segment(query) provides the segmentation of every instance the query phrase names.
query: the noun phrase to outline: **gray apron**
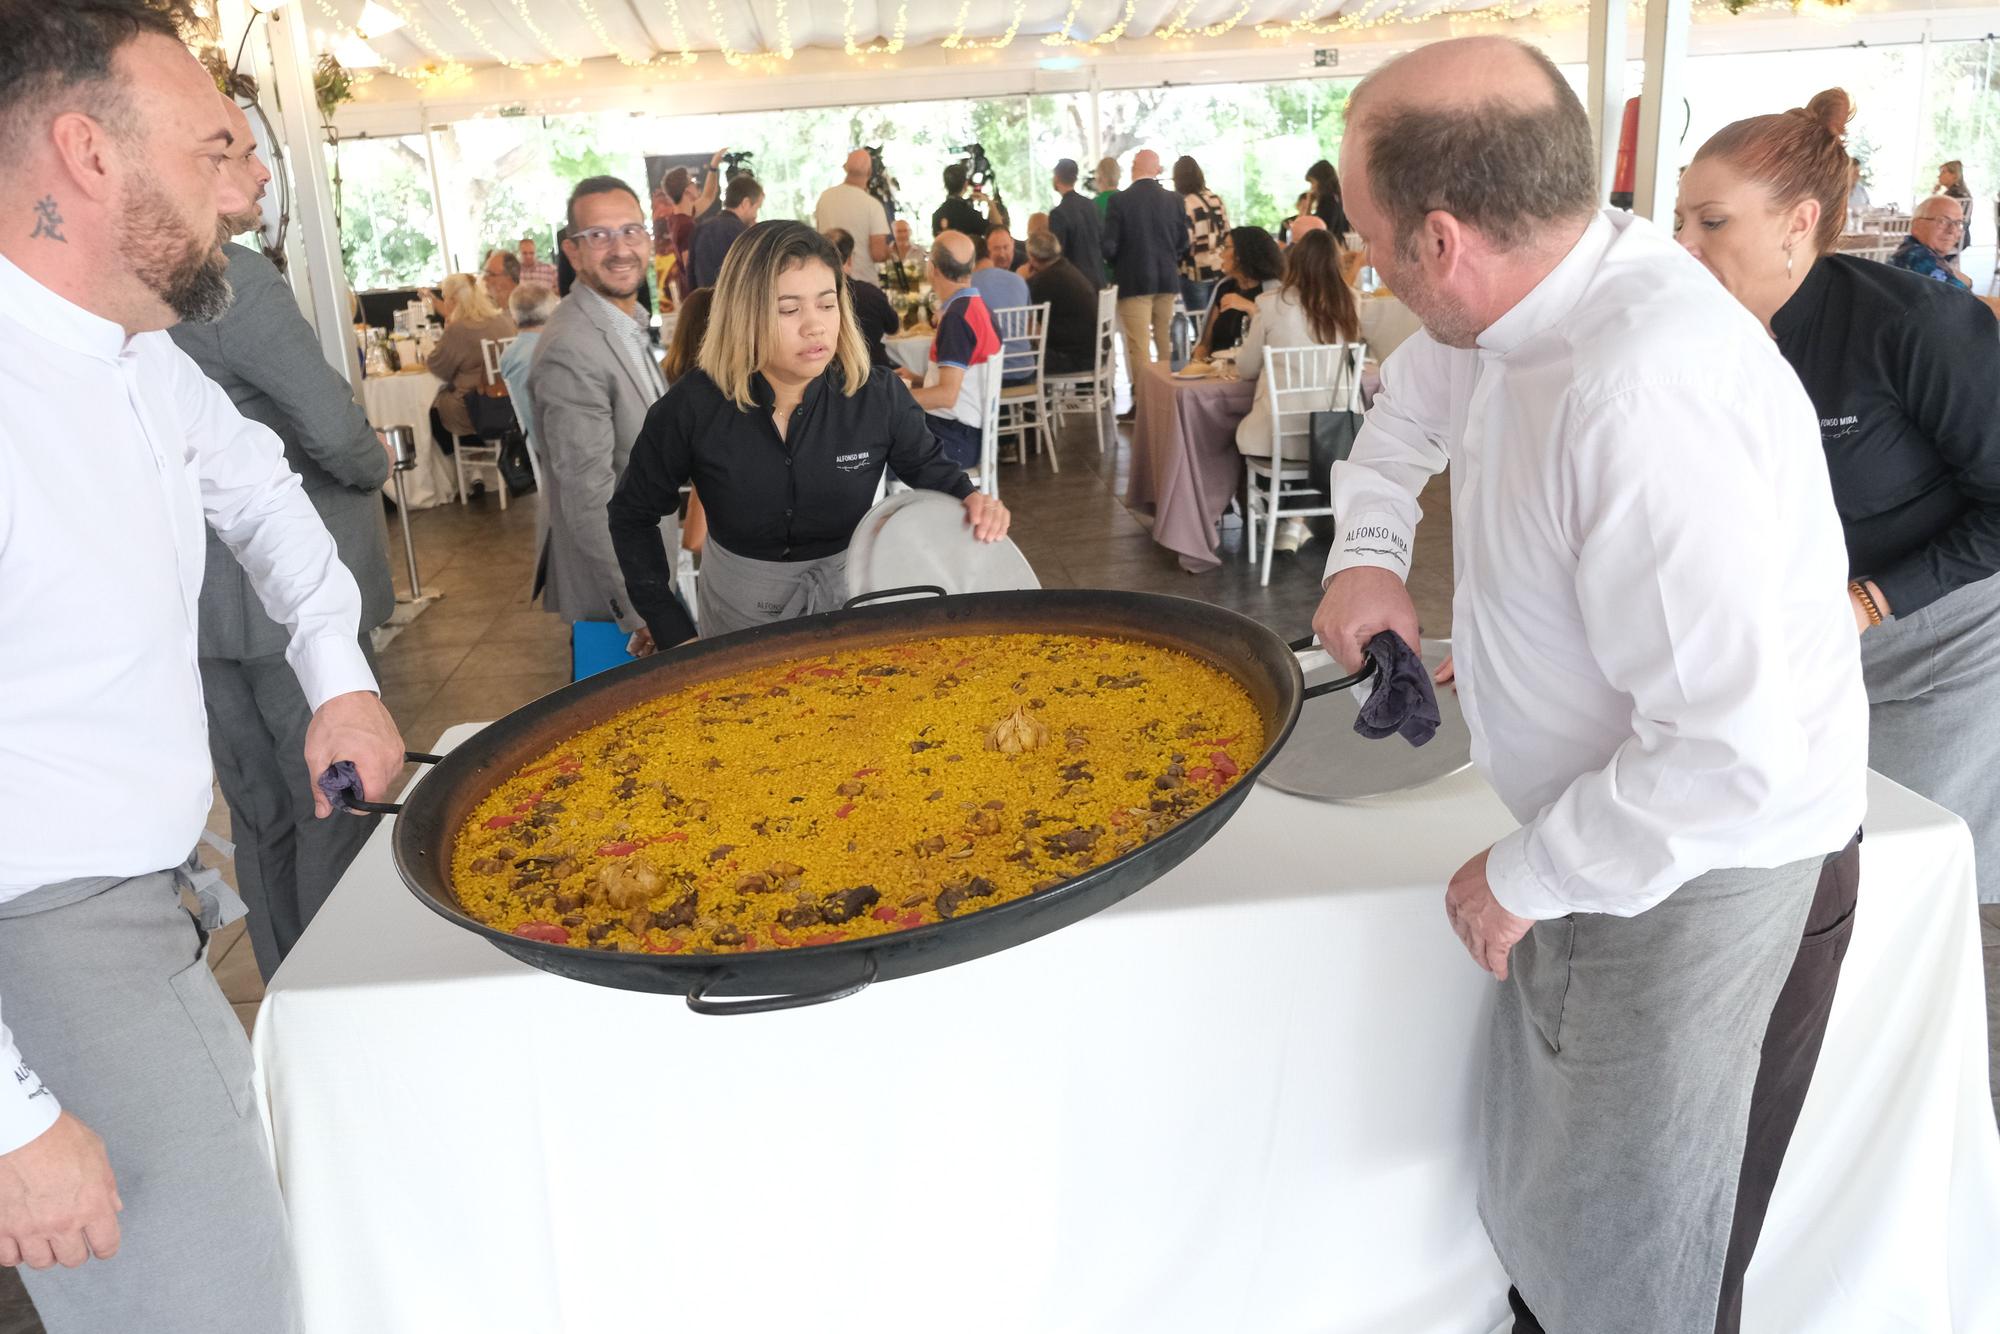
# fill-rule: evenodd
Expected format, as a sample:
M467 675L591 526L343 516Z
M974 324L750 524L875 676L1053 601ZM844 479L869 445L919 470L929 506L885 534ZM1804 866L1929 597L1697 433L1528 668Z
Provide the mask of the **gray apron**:
M760 625L839 609L847 598L847 552L812 560L778 563L731 554L711 534L704 546L697 589L700 637L709 638Z
M1994 772L2000 757L2000 574L1959 589L1907 616L1896 616L1861 636L1861 656L1870 712L1870 767L1952 811L1966 821L1974 838L1978 896L1981 903L2000 903L2000 784Z
M1582 913L1537 923L1514 949L1495 1010L1483 1110L1486 1159L1479 1214L1510 1279L1550 1334L1713 1334L1760 1052L1770 1015L1794 960L1825 859L1822 855L1770 870L1721 870L1698 877L1646 912L1631 918Z

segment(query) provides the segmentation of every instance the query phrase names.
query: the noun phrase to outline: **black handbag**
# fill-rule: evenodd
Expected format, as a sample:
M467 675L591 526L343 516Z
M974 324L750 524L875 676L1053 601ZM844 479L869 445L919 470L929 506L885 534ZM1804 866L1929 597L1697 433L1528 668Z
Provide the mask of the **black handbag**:
M516 498L537 489L527 443L522 432L516 429L508 431L501 441L499 469L508 488L510 498Z
M1309 417L1309 472L1312 486L1324 496L1331 496L1330 475L1333 464L1348 459L1364 415L1349 409L1314 411Z
M496 439L520 427L510 399L503 394L491 394L476 388L465 393L464 400L473 429L473 434L485 439Z

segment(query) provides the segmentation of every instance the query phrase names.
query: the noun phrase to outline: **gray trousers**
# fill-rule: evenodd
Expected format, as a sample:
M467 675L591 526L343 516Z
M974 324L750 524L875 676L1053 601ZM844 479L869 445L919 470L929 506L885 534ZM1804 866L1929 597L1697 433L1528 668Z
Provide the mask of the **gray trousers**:
M281 653L253 659L201 658L199 663L207 709L210 749L223 795L230 809L238 888L250 909L247 929L260 974L268 982L374 829L378 817L340 814L321 820L314 815L311 779L304 758L305 735L312 714L294 673Z
M2000 903L2000 575L1959 589L1908 616L1897 616L1861 636L1864 677L1871 706L1869 766L1962 817L1974 838L1978 897L1982 903Z
M0 977L6 978L7 1021L26 1059L68 1111L103 1138L123 1202L121 1251L111 1260L19 1273L49 1334L285 1334L300 1327L286 1220L251 1087L252 1057L247 1038L207 966L204 936L181 902L175 878L162 873L120 881L66 882L0 905Z
M1636 918L1583 914L1537 923L1515 949L1496 1005L1483 1112L1487 1159L1479 1200L1481 1217L1512 1282L1550 1334L1714 1334L1762 1047L1775 1003L1801 949L1801 937L1826 859L1816 857L1772 870L1724 870L1701 876Z

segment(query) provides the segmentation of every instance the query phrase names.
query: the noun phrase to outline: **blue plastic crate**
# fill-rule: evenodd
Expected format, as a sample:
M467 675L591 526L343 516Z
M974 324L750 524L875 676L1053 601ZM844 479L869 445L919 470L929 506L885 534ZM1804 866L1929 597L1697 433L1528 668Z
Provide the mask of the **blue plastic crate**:
M629 635L614 622L579 621L572 625L572 681L577 681L632 661L632 656L625 651Z

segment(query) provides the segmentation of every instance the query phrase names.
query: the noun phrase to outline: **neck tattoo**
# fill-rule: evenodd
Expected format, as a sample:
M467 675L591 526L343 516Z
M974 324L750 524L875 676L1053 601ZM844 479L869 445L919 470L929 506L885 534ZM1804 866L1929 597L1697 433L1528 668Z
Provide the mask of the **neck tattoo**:
M64 221L54 195L49 195L34 204L36 220L30 239L45 238L61 243L67 243L61 229Z

